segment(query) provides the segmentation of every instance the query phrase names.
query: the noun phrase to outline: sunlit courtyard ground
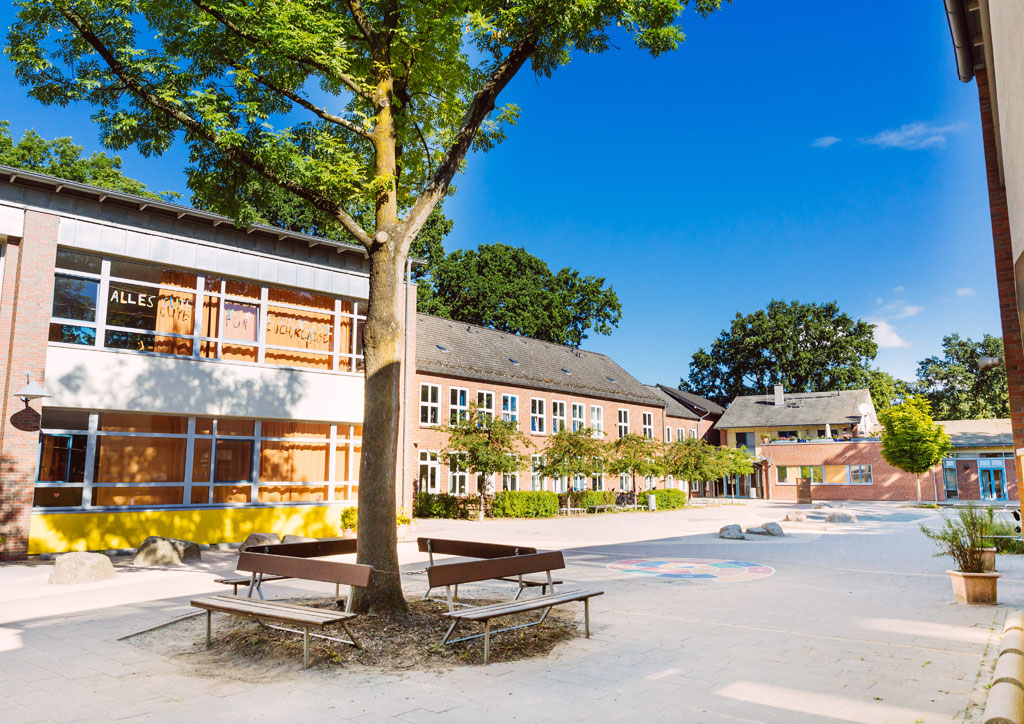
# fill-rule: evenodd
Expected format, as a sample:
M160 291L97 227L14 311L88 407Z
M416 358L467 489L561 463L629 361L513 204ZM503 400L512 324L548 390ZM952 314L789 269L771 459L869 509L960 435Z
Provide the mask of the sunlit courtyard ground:
M212 580L233 570L235 552L206 551L201 566L173 569L132 569L121 563L113 581L73 586L47 585L50 563L0 565L0 718L3 722L145 720L176 721L372 722L635 721L739 722L938 722L979 720L1006 612L1024 607L1024 558L1001 556L1000 606L968 606L953 604L946 560L935 558L917 523L938 521L940 512L875 503L843 505L860 519L853 525L786 524L787 537L728 542L713 535L725 523L748 525L779 519L795 507L777 503L751 503L660 513L630 513L555 520L466 522L420 521L415 534L514 543L566 551L565 587L599 588L606 594L592 600L592 639L570 638L548 655L512 663L383 672L356 664L325 666L323 650L315 649L313 669L302 671L301 659L204 658L198 626L171 625L159 648L132 634L190 613L189 598L226 591ZM403 579L410 596L425 591L424 557L412 542L401 544ZM290 580L265 586L269 598L321 596L333 587ZM231 623L215 616L214 634ZM582 606L562 609L581 618ZM509 591L488 585L484 592Z

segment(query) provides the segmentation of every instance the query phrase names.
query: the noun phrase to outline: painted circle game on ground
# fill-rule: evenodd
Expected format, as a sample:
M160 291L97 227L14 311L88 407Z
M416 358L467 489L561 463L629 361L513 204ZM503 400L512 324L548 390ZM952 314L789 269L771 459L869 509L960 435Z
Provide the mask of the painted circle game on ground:
M640 558L617 561L607 565L608 569L629 573L649 575L664 578L722 583L748 581L766 577L774 573L775 569L769 566L745 561L696 558Z

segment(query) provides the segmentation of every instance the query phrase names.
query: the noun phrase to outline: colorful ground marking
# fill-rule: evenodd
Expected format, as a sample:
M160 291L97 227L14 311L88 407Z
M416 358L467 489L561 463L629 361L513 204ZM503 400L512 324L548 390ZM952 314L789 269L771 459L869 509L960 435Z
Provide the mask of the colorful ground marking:
M697 558L673 558L669 559L647 558L640 558L617 561L607 565L608 569L629 573L641 574L673 579L722 583L748 581L770 576L776 572L774 568L762 564L733 560L724 560Z

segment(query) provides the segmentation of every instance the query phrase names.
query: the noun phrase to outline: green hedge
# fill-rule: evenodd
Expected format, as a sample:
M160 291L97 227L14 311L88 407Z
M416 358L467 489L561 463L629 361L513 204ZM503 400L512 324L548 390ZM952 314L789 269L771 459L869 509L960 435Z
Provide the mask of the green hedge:
M685 507L687 503L687 495L685 491L674 489L657 489L637 492L637 502L641 505L647 507L647 496L651 494L655 495L658 510L671 510Z
M504 491L497 494L494 499L492 509L493 516L499 518L545 518L557 515L559 507L559 501L556 493L544 491Z
M479 496L456 496L442 493L434 494L420 492L416 494L413 509L413 517L418 518L435 518L466 519L470 517L471 511L476 509L479 505Z
M584 490L580 491L572 491L559 495L560 502L564 508L567 501L569 503L568 507L579 508L586 508L597 505L614 505L616 502L616 493L613 491L603 491Z

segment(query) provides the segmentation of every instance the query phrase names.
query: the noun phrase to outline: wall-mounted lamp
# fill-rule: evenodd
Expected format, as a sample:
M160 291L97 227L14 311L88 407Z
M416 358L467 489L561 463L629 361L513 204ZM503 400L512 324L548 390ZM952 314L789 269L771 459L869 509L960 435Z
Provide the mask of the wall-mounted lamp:
M985 371L999 366L1003 364L1005 360L1001 357L979 356L978 367L979 371Z
M25 373L26 381L26 385L16 392L14 396L19 397L27 406L32 400L51 397L42 386L32 380L30 371Z

